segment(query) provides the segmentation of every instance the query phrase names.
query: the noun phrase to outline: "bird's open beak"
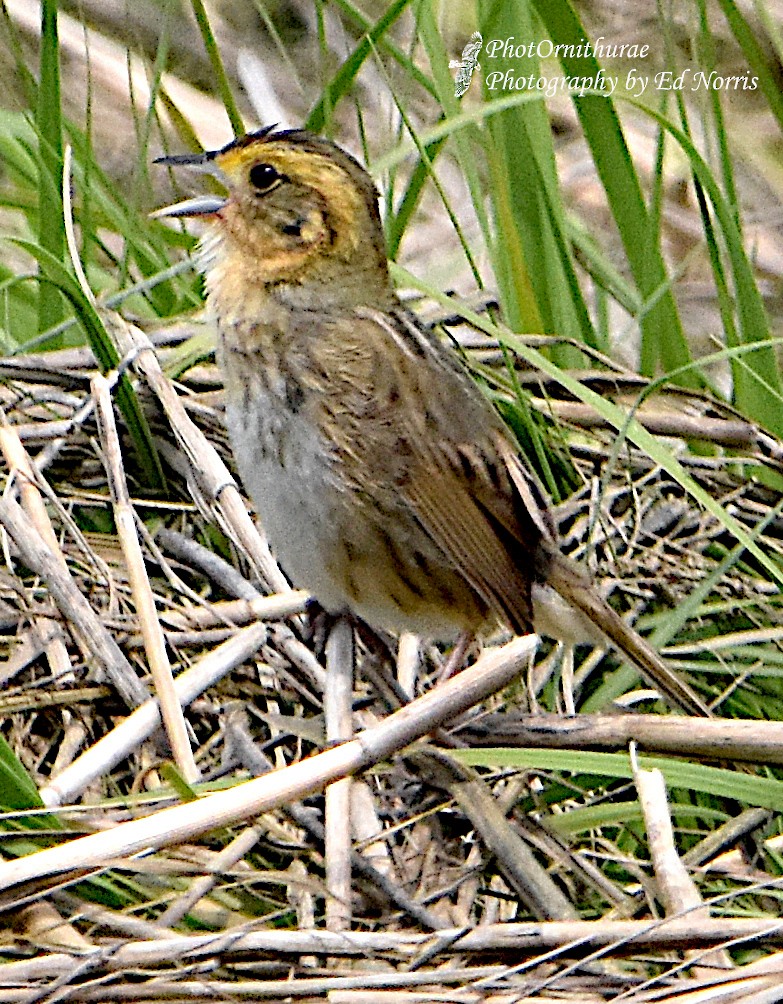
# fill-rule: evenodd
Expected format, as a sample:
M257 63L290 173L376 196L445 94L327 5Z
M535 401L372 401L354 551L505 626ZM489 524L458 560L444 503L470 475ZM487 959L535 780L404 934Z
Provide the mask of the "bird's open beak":
M170 217L201 217L214 215L224 208L228 200L222 197L210 194L206 194L169 205L150 213L150 217L154 219ZM190 153L166 156L155 159L155 164L177 167L183 166L199 168L202 172L214 174L220 179L220 173L214 162L215 153L210 151L205 153Z
M228 200L214 195L203 195L172 204L161 208L150 213L150 218L157 219L167 217L200 217L212 215L217 213L226 206Z

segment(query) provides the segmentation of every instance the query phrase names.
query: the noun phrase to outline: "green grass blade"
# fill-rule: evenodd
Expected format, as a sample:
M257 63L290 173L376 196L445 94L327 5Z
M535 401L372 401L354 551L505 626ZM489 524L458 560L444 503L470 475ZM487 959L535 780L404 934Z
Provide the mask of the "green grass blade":
M235 136L243 135L245 131L244 124L233 94L203 1L204 0L191 0L191 5L214 75L220 97L225 109Z
M36 129L39 138L38 237L41 247L62 262L65 246L65 238L62 207L62 160L63 154L60 88L59 49L57 18L57 0L42 0L41 13L40 81L37 97ZM57 288L45 282L39 285L38 332L47 331L61 321L65 312L62 297Z
M134 188L131 203L132 208L136 213L144 204L145 195L154 187L150 184L149 173L150 157L149 153L150 137L156 117L157 102L159 97L162 78L168 62L170 49L172 21L179 11L179 3L175 5L174 0L161 0L159 6L156 54L149 82L149 97L143 118L138 131ZM85 163L85 171L94 160L91 156Z
M14 69L17 73L26 102L27 107L31 109L35 108L37 103L38 83L34 74L28 65L25 47L20 38L19 29L10 14L4 1L0 0L0 15L4 23L8 48L13 59Z
M81 190L85 201L89 198L95 227L104 226L122 235L129 256L145 278L156 275L169 265L164 241L183 243L176 231L154 224L139 214L138 209L132 206L91 155L89 141L80 130L69 127L68 136L74 150L74 180ZM154 313L159 316L167 316L176 309L180 299L168 284L151 287L147 294ZM79 212L76 221L81 221ZM87 188L88 175L90 184Z
M356 77L365 61L390 27L396 22L411 0L394 0L382 16L368 31L326 87L322 95L307 116L305 127L315 132L323 132L336 105L350 90Z
M7 742L4 737L0 736L0 806L7 810L15 810L29 808L43 808L43 803L39 796L37 787L28 773Z
M740 343L735 322L733 305L713 221L710 215L705 192L698 175L692 171L691 177L705 236L705 244L713 274L718 305L723 327L726 343L730 347ZM686 106L681 94L677 94L677 102L683 133L691 141L691 135ZM660 129L661 135L665 136L667 131ZM735 212L735 223L738 218Z
M664 775L669 789L685 789L734 800L747 804L783 811L783 782L767 777L759 777L732 770L660 757L639 756L639 766L643 769L659 769ZM451 750L448 754L460 762L472 766L566 771L581 774L587 773L618 778L633 779L633 770L628 754L585 751L489 748L468 750Z
M434 96L434 89L430 78L420 70L414 61L396 46L388 36L387 16L392 13L392 7L383 15L377 25L348 0L334 0L334 6L340 9L346 18L353 23L361 34L366 36L374 47L391 56L405 72L410 79L426 91ZM396 20L403 11L394 14Z
M769 59L765 55L747 21L734 0L717 0L736 40L743 52L751 75L756 77L767 101L770 110L777 121L780 128L783 129L783 96L778 79L772 71Z
M457 116L460 110L460 102L454 92L454 83L448 65L448 60L439 28L436 23L431 5L421 2L417 9L417 20L418 34L429 60L435 95L443 112L443 118L448 119ZM490 248L492 239L488 216L485 207L485 194L478 168L476 153L481 142L478 130L469 127L468 132L457 130L452 135L452 151L467 185L485 245ZM478 285L484 287L484 281L477 264L477 256L465 240L458 224L458 209L450 205L439 187L440 193L459 238L471 269ZM405 121L417 146L421 158L430 171L431 165L426 164L425 146L419 133L414 134L409 118L401 107Z
M641 320L642 338L648 343L643 353L645 359L659 361L664 371L680 370L679 380L688 387L704 386L699 371L685 368L692 358L649 216L638 179L613 102L608 97L586 94L572 98L617 226L634 280L644 300L655 301ZM530 0L555 44L577 47L587 34L568 0ZM598 78L599 64L593 56L566 56L561 59L566 76Z
M56 287L72 305L102 372L106 373L120 365L120 358L99 314L82 290L75 278L65 266L48 251L31 241L20 238L10 238L13 242L37 260L45 280ZM129 430L148 486L156 491L165 488L165 478L160 460L146 419L127 376L123 374L118 379L116 394L117 403Z
M397 205L396 210L387 216L386 233L388 258L395 259L404 234L413 217L423 192L426 181L431 177L431 168L446 143L446 139L442 138L423 147L424 156L420 158L412 172L405 190Z
M513 330L558 333L573 340L597 343L579 285L574 280L575 272L560 194L552 135L545 102L539 101L511 108L487 121L488 153L497 235L493 250L493 261L501 290L504 315ZM484 38L535 37L532 9L526 4L498 4L482 8L481 28ZM521 78L541 75L537 57L526 56L514 63ZM551 353L561 365L583 365L583 360L572 349L556 348ZM483 64L484 96L492 105L498 94L488 86L488 55Z
M734 177L734 172L729 148L727 131L723 115L720 91L711 87L708 91L709 105L714 124L714 133L717 144L723 184L723 190L727 201L734 211L734 219L737 227L741 232L741 219L739 211L739 202ZM715 40L710 28L706 0L696 0L699 16L699 31L698 38L699 62L705 72L711 75L718 72Z
M732 268L736 306L739 319L739 340L741 345L758 345L752 353L730 356L734 383L734 400L738 409L779 436L783 436L783 395L775 351L770 342L770 333L763 302L735 222L733 208L726 201L709 167L686 134L654 109L646 107L632 99L628 99L636 106L652 117L676 140L688 157L692 169L702 188L707 194L721 229Z

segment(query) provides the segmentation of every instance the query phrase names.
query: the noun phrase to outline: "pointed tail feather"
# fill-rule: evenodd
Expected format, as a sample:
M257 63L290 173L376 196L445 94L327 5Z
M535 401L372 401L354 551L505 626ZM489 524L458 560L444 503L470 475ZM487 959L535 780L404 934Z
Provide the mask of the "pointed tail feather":
M688 714L710 717L711 713L707 707L686 683L668 667L655 650L606 603L586 577L580 568L562 554L551 554L551 563L546 571L546 582L573 606L584 614L639 671L645 680L673 704Z

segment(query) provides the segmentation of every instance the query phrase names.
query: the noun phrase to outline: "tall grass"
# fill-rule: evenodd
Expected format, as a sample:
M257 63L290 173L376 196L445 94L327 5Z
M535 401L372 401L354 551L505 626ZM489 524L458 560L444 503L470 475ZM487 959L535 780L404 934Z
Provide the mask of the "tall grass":
M314 97L306 125L329 133L336 108L349 96L368 59L395 64L426 102L441 134L433 140L422 117L403 114L405 125L397 153L415 146L418 165L408 172L387 219L391 255L397 254L436 160L448 150L464 174L491 261L492 275L476 279L498 284L504 321L512 331L558 334L573 344L606 349L606 332L591 304L600 295L632 311L639 327L641 369L649 376L668 373L684 386L701 387L708 383L690 348L677 303L675 284L661 253L662 219L653 197L665 167L661 156L651 193L644 193L622 125L625 96L574 95L573 104L627 260L628 276L625 280L603 255L601 233L590 233L589 221L575 219L564 203L557 177L554 143L544 99L487 90L485 72L483 102L461 103L454 95L448 56L431 3L396 0L372 23L349 0L341 0L340 9L348 27L362 32L355 49ZM64 261L61 185L63 135L75 145L76 184L89 177L90 189L80 192L77 222L88 224L83 242L100 252L91 277L101 289L116 281L118 264L98 235L103 227L117 232L125 246L122 282L148 278L144 304L152 316L169 316L193 296L194 280L179 276L154 284L182 240L170 230L145 219L140 209L107 182L83 128L61 120L55 0L42 3L42 38L34 117L35 136L21 136L17 119L6 115L0 138L9 163L12 183L5 188L5 204L16 206L30 227L29 236L57 260ZM701 209L705 241L722 310L723 337L726 348L755 347L731 356L734 406L775 434L783 433L779 369L752 265L743 243L742 208L737 203L733 180L731 139L721 112L721 94L712 92L710 117L700 123L702 153L694 142L689 109L682 100L661 108L650 102L636 107L656 122L661 150L676 144L688 160ZM550 39L557 44L576 44L590 35L567 0L529 0L523 4L477 4L475 24L486 38ZM5 290L6 316L12 320L6 338L23 346L36 334L56 331L65 314L73 317L51 276L39 283L37 332L31 332L25 308L30 294L13 283ZM783 105L759 40L733 4L721 3L722 9L777 122L783 121ZM191 1L214 76L214 84L236 133L245 127L203 3ZM705 71L711 70L711 22L718 14L695 0L694 13L700 20L698 56ZM389 39L398 19L415 17L420 52L413 58ZM560 70L567 76L595 78L600 66L593 56L564 57ZM519 61L485 60L485 70L511 67L518 76L541 75L542 68L534 55ZM137 131L139 175L146 180L150 127ZM554 362L579 367L588 359L570 347L551 350ZM147 118L152 123L159 112L158 66ZM37 177L15 168L32 155ZM721 151L717 163L703 155L705 147ZM414 102L394 95L404 111ZM460 206L452 206L453 220L460 219Z
M745 245L743 209L737 201L732 142L719 93L711 93L707 113L695 123L695 111L682 100L641 102L589 92L571 98L625 260L618 266L606 252L603 232L566 206L558 178L556 148L545 101L536 94L491 92L486 86L487 59L470 99L457 100L447 58L458 54L444 42L434 3L394 0L373 22L348 0L335 4L355 41L353 50L312 98L306 124L313 129L336 135L337 112L356 95L356 83L372 59L381 69L400 111L400 138L372 165L376 175L390 181L386 220L389 254L397 258L441 158L450 156L461 172L478 222L481 248L472 247L460 226L463 207L449 203L443 187L435 187L478 285L497 285L502 325L492 317L465 315L504 344L509 354L540 366L571 393L594 406L627 439L648 452L699 503L709 508L770 579L782 579L779 565L687 473L674 455L622 411L579 384L579 369L593 365L592 350L608 350L607 316L614 305L638 327L642 373L698 390L711 385L703 364L695 358L678 304L676 279L663 254L663 215L660 210L667 151L676 147L686 160L700 210L704 242L720 310L722 350L732 369L731 403L739 413L778 436L783 436L780 368L753 261ZM113 182L96 159L88 124L62 119L55 0L44 0L39 73L25 65L6 14L5 33L28 89L28 107L0 116L0 146L7 172L0 203L18 246L29 252L30 277L0 266L3 341L13 352L87 340L104 370L119 363L101 314L79 288L65 253L62 201L62 142L73 145L76 218L92 287L148 322L179 318L202 300L199 279L172 266L193 244L188 235L147 218L145 206ZM571 45L590 35L568 0L521 0L513 3L478 3L462 39L477 27L485 38L550 39ZM144 179L161 109L169 111L184 147L194 143L186 108L175 109L160 83L166 55L159 53L149 106L139 110L142 127L119 122L118 135L137 138L126 154ZM783 103L759 40L730 0L719 0L728 25L756 75L775 125L783 124ZM207 5L191 1L212 70L214 85L236 133L245 128L233 82L217 47ZM658 132L656 174L646 192L626 136L625 111L646 116ZM129 385L121 381L118 394L151 488L166 490L146 423ZM554 496L564 487L545 450L545 439L521 397L508 416L527 430L533 456ZM692 0L700 36L693 57L712 70L714 9ZM595 77L599 67L593 56L567 56L559 69L567 76ZM561 345L536 352L518 336L531 333L561 335ZM415 20L416 46L408 52L393 36L403 19ZM539 75L543 68L529 55L512 67L519 76ZM394 275L427 289L425 277L409 277L397 266ZM483 275L480 251L485 251L489 266Z
M62 192L62 124L61 120L59 54L56 0L43 0L41 11L40 79L36 115L38 178L38 240L41 248L61 260L65 250ZM62 296L56 285L43 281L38 288L38 331L43 332L56 325L62 318L64 313Z

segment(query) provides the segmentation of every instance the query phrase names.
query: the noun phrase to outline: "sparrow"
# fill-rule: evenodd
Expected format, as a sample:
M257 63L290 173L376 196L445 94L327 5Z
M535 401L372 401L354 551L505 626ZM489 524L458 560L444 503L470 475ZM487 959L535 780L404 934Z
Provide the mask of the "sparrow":
M445 641L472 636L503 624L519 635L536 630L573 641L575 632L608 639L670 703L691 714L710 714L697 695L599 594L586 570L562 553L546 493L521 459L507 426L455 353L403 306L391 284L375 185L363 166L333 142L303 130L268 127L236 139L218 151L162 157L156 163L207 167L220 176L228 194L199 196L156 211L158 217L198 217L208 223L198 257L218 335L218 355L224 378L226 419L240 477L252 498L274 553L295 586L308 589L328 612L351 612L373 627Z

